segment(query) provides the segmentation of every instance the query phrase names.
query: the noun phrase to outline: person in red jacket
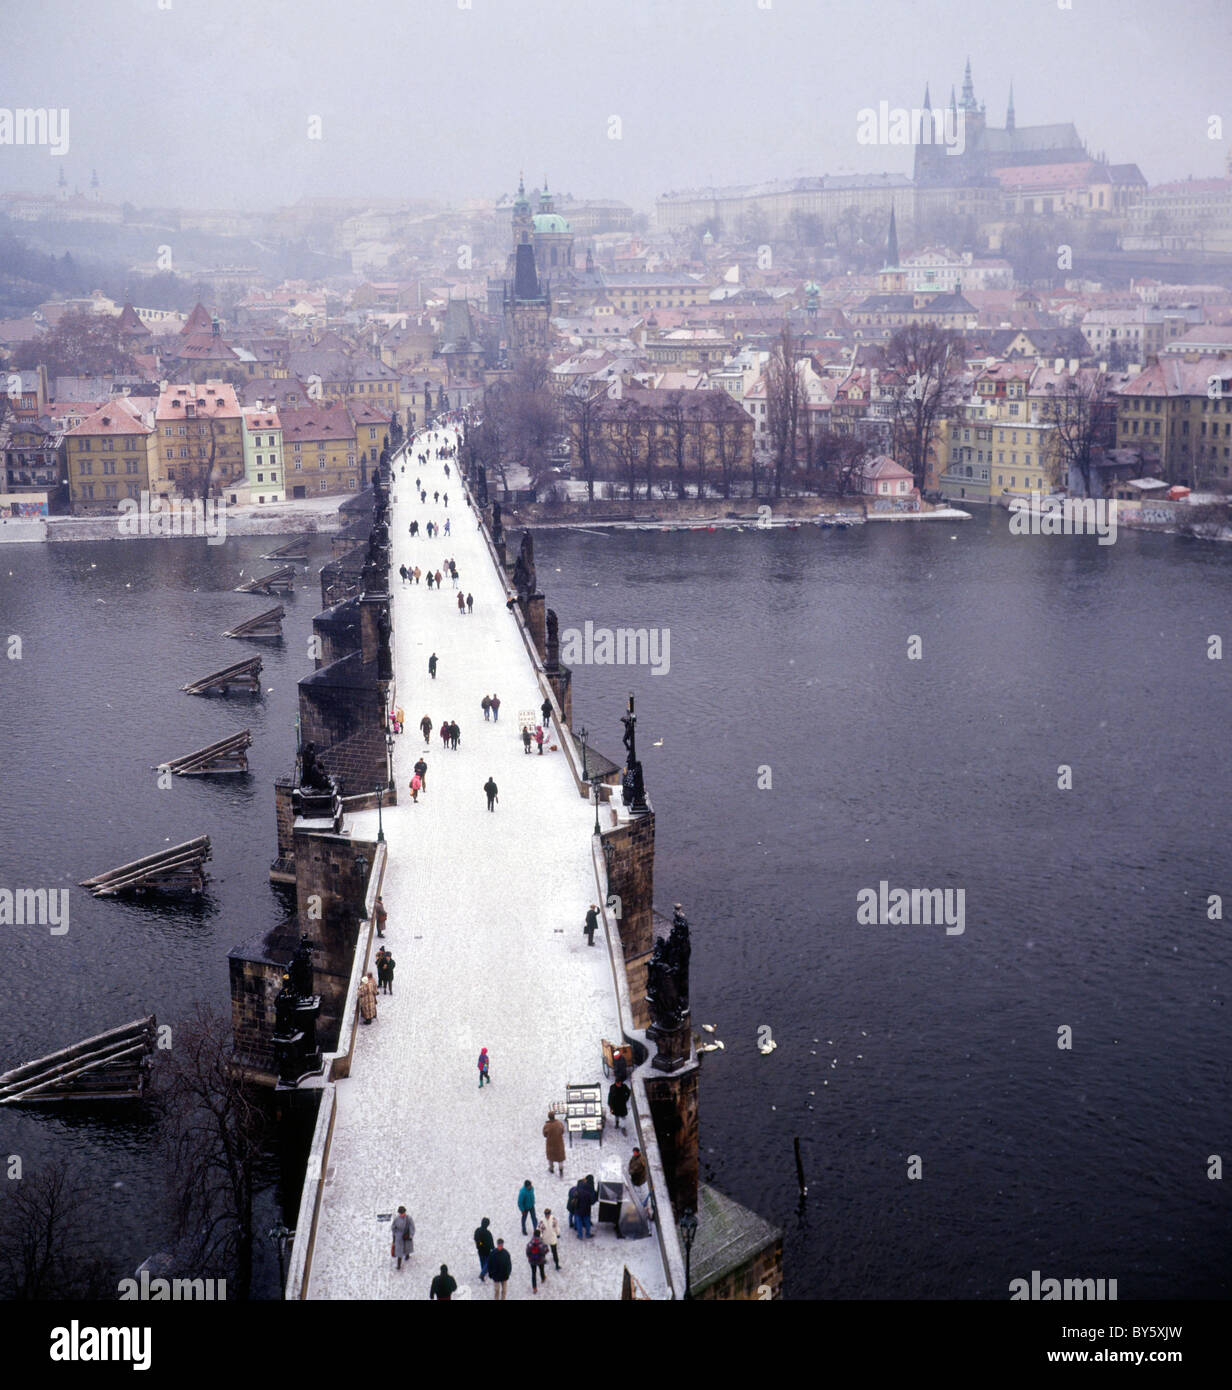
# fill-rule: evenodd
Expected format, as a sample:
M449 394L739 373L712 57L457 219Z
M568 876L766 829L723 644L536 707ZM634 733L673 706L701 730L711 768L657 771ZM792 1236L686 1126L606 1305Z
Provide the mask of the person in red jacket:
M532 1292L537 1294L537 1279L546 1283L546 1260L548 1253L548 1247L541 1238L537 1230L526 1246L526 1255L530 1266L532 1277Z

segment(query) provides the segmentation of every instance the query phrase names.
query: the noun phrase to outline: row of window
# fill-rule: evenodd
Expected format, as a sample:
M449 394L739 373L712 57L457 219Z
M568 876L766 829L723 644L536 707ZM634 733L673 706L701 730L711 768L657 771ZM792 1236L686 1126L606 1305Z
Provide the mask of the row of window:
M90 476L93 472L93 461L89 459L81 459L78 463L78 471L81 476ZM117 460L111 459L106 459L102 461L102 473L106 475L114 475L117 470ZM139 470L139 461L135 459L124 460L126 474L137 474Z
M81 484L79 491L80 499L88 501L95 500L95 491L94 484ZM118 485L113 483L103 484L103 499L116 499L118 495ZM126 495L131 498L137 498L140 490L136 484L128 484L126 488Z

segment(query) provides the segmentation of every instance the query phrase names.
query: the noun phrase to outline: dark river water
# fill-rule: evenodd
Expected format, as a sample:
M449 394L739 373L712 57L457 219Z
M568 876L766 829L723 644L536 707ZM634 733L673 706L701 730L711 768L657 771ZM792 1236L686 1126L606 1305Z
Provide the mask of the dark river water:
M1127 534L1103 548L1092 538L1010 536L1003 514L964 523L878 524L845 532L537 534L537 572L562 626L669 628L670 671L591 665L574 670L574 717L610 755L620 755L620 714L628 691L637 692L639 751L657 818L656 898L661 909L679 899L693 922L693 1021L714 1024L727 1049L704 1057L701 1124L704 1169L723 1190L783 1226L788 1297L1006 1298L1016 1276L1117 1278L1119 1298L1227 1297L1232 1279L1225 1182L1207 1179L1208 1155L1229 1159L1229 923L1207 920L1207 894L1229 895L1229 661L1207 660L1208 635L1232 642L1232 549ZM857 893L880 885L964 890L966 927L859 924ZM792 1141L801 1137L809 1194L799 1207ZM755 1045L764 1026L779 1046L766 1056ZM1061 764L1072 768L1072 790L1057 788ZM922 639L922 659L907 659L911 636Z
M842 533L538 534L538 575L561 624L670 629L670 671L580 664L575 670L575 718L604 752L619 754L624 697L635 690L648 792L657 810L657 903L683 902L694 926L693 1015L727 1045L704 1059L701 1114L704 1172L726 1192L783 1226L788 1297L1004 1298L1017 1276L1117 1278L1120 1298L1227 1296L1232 1279L1223 1183L1208 1180L1208 1155L1230 1156L1228 923L1207 921L1207 894L1232 894L1227 848L1229 663L1206 659L1210 633L1232 644L1232 551L1165 538L1010 537L1000 515L963 524L882 524ZM23 661L0 661L0 886L73 887L69 934L8 925L0 967L0 1070L149 1011L174 1025L199 1001L227 1007L226 952L282 919L287 904L266 878L275 849L271 784L293 758L295 709L325 541L288 609L281 649L227 640L221 630L277 601L230 592L271 539L0 547L0 636L23 636ZM138 1117L0 1110L0 1151L35 1165L67 1152L88 1184L89 1218L127 1268L167 1243L156 1132ZM208 896L196 911L91 899L78 879L203 832L214 840ZM859 924L857 893L881 884L964 891L965 927ZM157 785L153 766L245 726L254 732L248 777ZM265 661L263 698L193 699L180 685L259 649ZM272 1164L262 1200L262 1221L298 1195ZM277 1261L263 1237L259 1289L276 1293ZM800 1136L810 1193L799 1205L791 1142ZM779 1044L768 1056L756 1050L762 1028ZM1072 768L1072 790L1057 789L1060 765Z

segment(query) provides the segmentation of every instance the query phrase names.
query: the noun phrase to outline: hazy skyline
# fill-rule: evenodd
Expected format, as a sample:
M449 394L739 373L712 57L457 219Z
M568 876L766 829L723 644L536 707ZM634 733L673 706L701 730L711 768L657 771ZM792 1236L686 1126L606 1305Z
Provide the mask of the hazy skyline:
M1068 11L1055 0L847 0L629 0L622 5L570 0L385 0L47 0L7 28L0 106L69 109L70 150L58 158L43 148L0 145L0 191L52 192L62 166L71 187L85 191L96 168L104 199L147 205L263 208L311 197L405 196L457 201L511 192L522 168L530 187L547 176L555 192L623 198L644 211L670 189L821 174L911 172L911 148L857 143L858 111L881 102L916 108L929 81L933 106L946 105L970 54L977 98L986 103L989 124L1002 125L1011 80L1019 126L1072 121L1091 152L1140 165L1148 181L1220 175L1232 140L1232 3L1219 0L1074 0ZM1207 136L1212 115L1223 120L1222 139ZM309 139L310 118L320 117L321 140Z

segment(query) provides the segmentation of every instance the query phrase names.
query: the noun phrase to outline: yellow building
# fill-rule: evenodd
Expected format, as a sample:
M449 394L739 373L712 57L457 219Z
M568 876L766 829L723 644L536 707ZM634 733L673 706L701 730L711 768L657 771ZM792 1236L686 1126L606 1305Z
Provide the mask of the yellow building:
M150 491L160 496L206 497L229 485L244 481L244 456L241 408L234 387L217 379L201 383L183 383L162 388L155 416L157 435L157 464Z
M1116 446L1141 451L1144 469L1167 482L1201 488L1232 479L1232 361L1211 357L1190 361L1165 356L1123 386L1116 388Z
M965 403L958 417L944 422L939 449L939 488L949 499L996 502L1007 496L1026 496L1033 492L1050 493L1056 485L1059 465L1053 446L1053 429L1031 396L1033 381L1039 369L1035 363L998 362L976 375L973 396Z
M282 407L279 411L282 428L283 462L286 495L289 499L359 491L361 485L355 426L347 409L340 401L323 401L304 407Z
M73 515L101 515L116 512L123 498L139 499L142 491L152 492L151 480L158 469L154 427L148 415L143 415L129 397L116 397L65 433L64 442L69 489L69 508Z

